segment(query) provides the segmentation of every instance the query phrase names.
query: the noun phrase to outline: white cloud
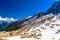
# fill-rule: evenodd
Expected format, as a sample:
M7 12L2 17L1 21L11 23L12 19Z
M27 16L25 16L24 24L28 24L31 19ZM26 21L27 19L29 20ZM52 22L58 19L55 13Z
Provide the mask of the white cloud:
M11 18L11 20L14 20L14 18Z
M12 21L13 21L17 20L13 18L6 18L8 17L2 18L0 15L0 20Z

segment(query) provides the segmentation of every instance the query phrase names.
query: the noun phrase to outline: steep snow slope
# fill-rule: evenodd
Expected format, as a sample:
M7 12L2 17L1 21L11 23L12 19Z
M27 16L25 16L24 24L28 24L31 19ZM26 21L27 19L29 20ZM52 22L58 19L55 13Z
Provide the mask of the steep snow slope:
M27 36L31 35L29 36L33 35L31 36L33 37L29 38L25 36L25 38L21 38L21 36L16 36L4 38L4 39L13 40L29 40L27 39L32 40L60 40L60 14L56 15L52 14L47 14L49 15L46 15L39 19L36 19L34 23L31 28L27 31L25 31L22 27L23 31L22 34L25 35L29 35ZM29 27L26 27L27 30ZM24 26L24 28L25 28L25 27ZM23 35L23 37L24 37L24 36Z
M27 36L32 35L32 36L33 37L29 38L25 36L22 36L26 38L21 38L21 36L16 36L4 38L4 39L13 40L29 40L27 39L32 40L60 40L60 21L59 17L60 19L60 14L56 15L50 14L49 15L45 15L45 18L43 15L43 18L35 20L35 24L33 24L33 26L27 31L25 30L21 33L24 35L29 35ZM27 27L26 29L28 29ZM41 22L41 20L42 20L42 21Z

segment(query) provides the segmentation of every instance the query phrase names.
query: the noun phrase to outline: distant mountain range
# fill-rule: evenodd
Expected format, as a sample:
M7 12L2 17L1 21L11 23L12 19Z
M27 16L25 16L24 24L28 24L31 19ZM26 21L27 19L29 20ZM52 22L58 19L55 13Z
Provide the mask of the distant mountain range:
M0 31L4 31L3 30L7 28L5 27L7 27L12 23L16 21L12 18L11 19L7 18L4 18L0 17Z
M59 15L60 11L60 1L58 1L54 3L51 8L50 8L45 12L39 12L32 16L26 17L28 18L21 19L17 21L15 21L9 20L11 21L0 20L0 30L3 31L1 30L5 31L6 29L6 31L11 30L15 30L20 28L24 29L27 28L31 28L32 27L33 29L34 26L43 24L44 22L45 19L46 21L46 19L43 18L47 18L49 20L50 20L54 17L57 16L59 20L60 18L60 13ZM36 22L37 20L41 20L41 21ZM43 19L44 19L43 21L42 18ZM54 16L53 17L53 15L54 15Z

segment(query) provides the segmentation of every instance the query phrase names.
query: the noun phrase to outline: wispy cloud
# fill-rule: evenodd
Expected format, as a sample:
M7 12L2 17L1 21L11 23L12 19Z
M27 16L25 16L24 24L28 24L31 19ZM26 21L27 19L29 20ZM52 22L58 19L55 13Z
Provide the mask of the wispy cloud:
M10 18L6 18L8 17L2 18L0 15L0 20L11 20L14 21L19 19Z

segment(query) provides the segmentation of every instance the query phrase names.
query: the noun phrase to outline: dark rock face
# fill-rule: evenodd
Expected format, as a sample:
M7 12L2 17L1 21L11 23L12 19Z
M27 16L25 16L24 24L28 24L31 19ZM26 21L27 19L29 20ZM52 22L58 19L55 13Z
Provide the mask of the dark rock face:
M39 12L35 14L36 19L37 18L41 18L39 17L43 16L44 13L43 12Z
M58 1L54 3L51 8L48 9L46 13L49 13L47 14L51 13L55 14L55 15L60 13L60 1Z

